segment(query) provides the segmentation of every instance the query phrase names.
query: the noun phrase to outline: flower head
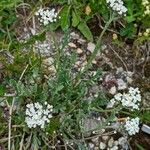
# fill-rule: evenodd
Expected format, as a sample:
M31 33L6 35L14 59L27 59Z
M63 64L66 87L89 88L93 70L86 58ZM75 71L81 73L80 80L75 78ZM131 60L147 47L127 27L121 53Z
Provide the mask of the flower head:
M39 18L37 19L41 20L39 21L45 25L48 25L50 23L56 22L57 20L58 13L54 11L56 10L54 9L51 10L47 9L42 9L42 8L38 10L35 14L37 16L39 16Z
M131 108L131 110L137 109L138 111L141 100L141 95L139 89L137 88L130 87L128 93L122 93L124 94L120 93L117 93L111 101L110 100L111 106L114 106L115 102L116 103L122 102L121 103L123 107Z
M129 135L134 135L139 132L139 128L140 130L139 125L140 119L138 117L131 119L128 117L127 118L124 126L126 131L127 131Z
M42 105L38 102L35 103L27 104L26 107L26 116L25 121L30 129L31 128L33 127L34 128L38 126L41 126L39 127L44 128L45 124L45 123L49 123L50 122L50 118L52 118L52 116L53 106L48 104L46 101L44 105Z
M121 0L106 0L106 1L110 8L113 8L111 9L115 11L120 15L122 15L126 13L127 11L127 9L124 5L123 1Z

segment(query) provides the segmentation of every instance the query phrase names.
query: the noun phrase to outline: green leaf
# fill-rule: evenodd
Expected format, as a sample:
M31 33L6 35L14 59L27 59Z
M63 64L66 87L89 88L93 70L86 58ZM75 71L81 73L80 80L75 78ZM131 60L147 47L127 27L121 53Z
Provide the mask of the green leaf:
M0 3L0 9L2 10L3 9L7 9L13 7L18 3L22 1L23 0L1 0Z
M1 84L0 87L0 96L3 96L5 92L5 90L3 86Z
M52 23L48 26L51 28L49 29L53 31L57 29L60 25L60 20L56 21L58 22Z
M123 27L120 31L120 35L123 36L128 36L126 37L131 38L135 35L136 31L136 27L135 29L134 24L130 23L132 24L127 24L124 29Z
M135 143L137 148L139 149L137 150L145 150L140 144L136 143Z
M141 115L142 120L145 121L150 122L150 111L146 111L142 113L144 114Z
M66 6L68 5L64 6L64 7L60 13L60 18L61 16L60 20L61 18L61 26L62 30L65 30L69 28L70 24L70 6Z
M128 23L130 23L136 20L137 19L133 16L127 16L126 19Z
M80 22L78 26L78 28L80 31L85 37L86 38L88 39L86 40L93 41L93 36L89 28L86 23L82 22Z
M75 27L79 24L80 20L80 16L74 11L72 11L72 26Z

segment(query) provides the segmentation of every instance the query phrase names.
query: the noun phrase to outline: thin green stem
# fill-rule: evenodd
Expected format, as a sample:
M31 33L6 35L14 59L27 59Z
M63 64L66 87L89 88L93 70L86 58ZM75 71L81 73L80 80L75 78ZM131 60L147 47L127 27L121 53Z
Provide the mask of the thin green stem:
M107 22L105 26L98 39L97 42L96 46L90 58L87 63L87 64L83 70L84 71L80 71L80 72L77 76L76 80L77 82L75 83L79 83L78 82L81 77L90 67L92 63L92 62L96 56L99 50L100 52L101 48L102 38L103 37L106 31L113 20L115 20L115 16L113 13L110 17L109 21Z
M111 109L104 109L106 110L102 109L92 108L90 108L90 110L98 112L105 112L103 113L109 112L120 111L121 107L119 105L118 107Z

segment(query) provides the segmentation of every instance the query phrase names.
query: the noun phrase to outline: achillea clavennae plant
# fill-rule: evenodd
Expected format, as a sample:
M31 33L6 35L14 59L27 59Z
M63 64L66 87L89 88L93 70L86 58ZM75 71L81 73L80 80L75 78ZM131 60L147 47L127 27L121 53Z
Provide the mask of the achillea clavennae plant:
M127 131L129 135L134 135L139 132L139 128L140 130L139 126L140 120L138 117L130 119L128 116L127 118L124 126L126 131Z
M58 13L54 11L56 10L53 8L52 10L46 9L44 9L40 8L35 14L35 15L40 17L37 19L41 21L40 22L44 24L45 26L49 24L50 23L56 22L57 21Z
M115 11L120 15L122 15L126 13L127 12L127 8L125 7L123 1L121 0L106 0L106 1L110 8L112 8L113 11Z
M28 127L31 128L36 128L38 126L42 128L44 128L45 124L50 122L50 118L52 118L52 116L53 106L48 104L49 103L45 102L44 105L42 105L38 102L34 103L28 104L26 106L26 115L25 122L26 122Z

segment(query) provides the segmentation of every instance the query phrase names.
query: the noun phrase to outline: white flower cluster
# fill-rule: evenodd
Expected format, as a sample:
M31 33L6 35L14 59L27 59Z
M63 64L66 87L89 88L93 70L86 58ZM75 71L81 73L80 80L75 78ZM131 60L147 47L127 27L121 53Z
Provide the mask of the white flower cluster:
M109 5L112 9L112 10L116 11L119 15L122 15L126 13L127 12L127 8L125 7L123 1L121 0L106 0L107 4L109 4Z
M142 4L144 7L145 8L143 16L148 15L150 15L150 2L147 0L142 0Z
M139 132L139 128L140 130L139 126L140 120L138 117L130 119L128 116L127 118L124 126L126 131L127 131L129 135L134 135Z
M52 116L53 106L48 104L46 101L44 104L44 106L42 105L38 102L34 103L28 104L26 106L26 116L25 121L27 124L29 128L33 128L31 127L36 128L37 126L41 126L39 127L44 128L45 123L49 123L50 122L50 118L52 118Z
M124 94L118 93L116 94L112 100L111 98L110 104L111 102L111 107L114 106L115 103L120 102L121 102L122 106L126 107L131 108L131 110L135 109L139 109L139 107L141 99L141 95L139 89L137 88L130 87L128 93L122 93Z
M54 11L56 10L53 8L52 10L46 9L42 9L42 8L38 10L35 14L37 16L39 16L39 18L37 19L41 20L39 21L45 25L48 25L50 23L56 22L57 20L58 13Z

